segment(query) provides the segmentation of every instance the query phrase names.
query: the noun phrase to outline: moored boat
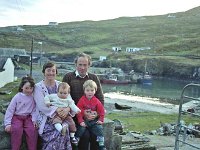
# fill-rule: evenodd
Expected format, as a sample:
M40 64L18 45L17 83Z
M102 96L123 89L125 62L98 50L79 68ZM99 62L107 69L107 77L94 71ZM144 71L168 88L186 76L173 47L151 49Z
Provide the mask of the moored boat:
M148 75L144 75L143 80L143 84L152 84L152 76L147 74Z
M131 83L131 81L125 80L119 81L121 80L117 80L105 79L101 79L101 81L100 79L101 83L108 84L127 84Z
M152 76L148 74L144 74L146 75L143 75L143 77L139 79L138 78L138 83L151 85L152 83Z
M132 82L129 80L118 80L117 76L113 75L108 76L110 77L100 79L100 82L106 84L128 84Z

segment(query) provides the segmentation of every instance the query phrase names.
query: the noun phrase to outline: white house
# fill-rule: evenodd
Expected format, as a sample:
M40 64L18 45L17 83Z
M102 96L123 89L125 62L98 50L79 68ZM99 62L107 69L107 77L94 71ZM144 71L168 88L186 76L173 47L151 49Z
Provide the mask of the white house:
M112 47L112 49L114 52L118 52L122 50L121 47Z
M49 24L47 25L53 26L57 26L59 24L56 22L49 22Z
M11 59L12 58L4 58L0 57L0 87L2 87L8 83L13 82L14 80L14 65Z
M135 52L140 50L140 48L136 48L135 46L135 48L131 47L127 47L126 50L126 52Z
M100 56L99 59L101 61L106 60L106 56Z
M152 48L148 47L139 47L141 48L133 47L128 47L125 49L127 50L125 51L130 53L142 50L148 50Z
M25 31L25 29L21 27L17 27L17 31Z
M174 15L170 15L170 14L166 17L171 18L176 18L176 16Z

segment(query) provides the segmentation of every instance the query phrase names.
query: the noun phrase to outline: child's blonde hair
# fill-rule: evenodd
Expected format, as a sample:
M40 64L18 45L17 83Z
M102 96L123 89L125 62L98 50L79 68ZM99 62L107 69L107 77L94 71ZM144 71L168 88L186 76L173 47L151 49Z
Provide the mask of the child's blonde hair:
M58 92L62 87L63 90L67 89L68 91L69 92L70 92L70 88L69 84L65 82L61 82L58 86Z
M96 92L97 90L97 84L92 80L88 80L84 82L86 83L83 84L83 90L85 90L85 88L89 86L90 88L94 88Z

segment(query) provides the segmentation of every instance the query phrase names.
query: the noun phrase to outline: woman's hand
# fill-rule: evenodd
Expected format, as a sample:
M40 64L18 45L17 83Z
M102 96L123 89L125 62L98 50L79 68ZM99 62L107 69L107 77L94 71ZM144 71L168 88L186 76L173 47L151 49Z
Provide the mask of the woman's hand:
M39 126L38 126L37 122L33 121L33 124L36 129L38 129Z
M5 131L9 133L11 132L11 125L7 125L5 128Z
M59 116L60 117L64 119L67 117L70 110L70 108L68 107L64 107L62 108L57 108L57 110L56 111Z

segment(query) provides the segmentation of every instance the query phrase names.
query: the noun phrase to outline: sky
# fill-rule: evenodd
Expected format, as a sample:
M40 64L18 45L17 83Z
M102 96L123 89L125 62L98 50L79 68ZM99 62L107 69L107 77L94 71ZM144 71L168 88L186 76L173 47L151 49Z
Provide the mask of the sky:
M95 21L112 19L120 17L150 16L155 15L161 15L171 13L179 12L183 12L196 7L200 5L200 0L0 0L0 27L19 25L46 25L50 22L59 22L57 23L65 22L82 21L87 20L91 20Z

